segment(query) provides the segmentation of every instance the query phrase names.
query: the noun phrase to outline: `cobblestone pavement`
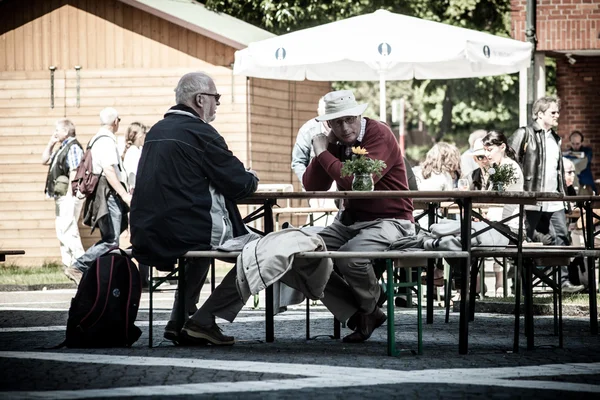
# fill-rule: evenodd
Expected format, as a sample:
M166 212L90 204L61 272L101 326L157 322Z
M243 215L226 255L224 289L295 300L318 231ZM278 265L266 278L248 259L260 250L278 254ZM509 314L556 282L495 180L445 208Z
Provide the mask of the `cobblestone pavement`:
M314 340L306 340L304 306L293 307L275 318L275 343L264 343L264 311L245 308L234 323L220 323L226 334L233 334L238 341L233 347L179 347L162 339L162 331L168 318L173 293L162 292L155 294L154 331L153 348L149 348L147 298L145 293L137 324L143 331L142 337L129 349L46 349L63 341L69 302L75 291L69 290L0 293L0 398L145 398L149 397L274 399L303 398L406 398L481 398L490 399L523 398L549 399L560 398L600 398L600 338L590 334L588 317L566 317L564 323L565 340L563 349L557 348L558 338L553 335L552 317L535 317L536 349L528 352L524 347L525 336L521 335L521 351L512 354L512 332L514 319L511 315L478 314L470 326L469 355L458 355L458 313L452 313L448 324L444 323L442 310L436 310L433 324L424 327L424 355L417 356L408 351L397 357L386 357L386 330L384 324L365 344L351 345L327 337L332 331L332 317L323 306L311 306L311 335L323 335ZM398 345L412 351L417 347L416 309L397 308L395 321ZM350 332L342 329L342 335Z

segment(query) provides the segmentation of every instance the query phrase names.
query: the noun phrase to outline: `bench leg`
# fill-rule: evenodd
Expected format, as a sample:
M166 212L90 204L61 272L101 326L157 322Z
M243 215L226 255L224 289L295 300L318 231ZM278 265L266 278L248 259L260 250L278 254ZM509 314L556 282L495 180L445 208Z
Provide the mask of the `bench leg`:
M526 284L525 290L526 292L526 306L525 319L526 317L525 325L525 329L527 340L527 346L528 350L534 350L534 337L533 314L533 270L532 272L533 264L531 263L527 263L526 274L525 280Z
M470 288L470 292L469 296L470 300L469 307L469 322L474 321L475 309L475 301L476 295L477 279L479 271L479 263L477 259L471 262Z
M418 355L423 355L423 337L422 332L423 328L422 313L422 288L419 280L418 282L417 289L418 293L417 308L417 312L418 334ZM421 274L422 268L417 266L417 276L420 281Z
M452 285L453 273L452 275L453 268L449 266L447 267L449 268L448 275L448 281L446 282L445 289L445 323L449 323L450 304L451 300L452 289Z
M397 351L396 346L395 328L394 307L394 288L393 263L391 259L386 260L387 274L387 312L388 316L387 323L387 350L388 356L397 356L399 352Z
M427 306L426 304L427 309L426 324L433 324L433 317L434 295L434 291L438 292L434 285L434 278L435 260L429 258L427 268ZM418 285L419 291L421 286L420 279L421 275L420 271L417 276L419 280ZM419 267L419 271L422 269Z
M562 285L559 285L557 289L559 290L558 295L558 305L559 303L558 311L558 315L559 323L558 321L559 329L559 348L563 348L563 329L562 308ZM560 268L557 268L557 274L559 274Z
M306 340L310 340L310 300L307 296L306 301L306 315L305 319L306 323Z
M178 283L177 288L179 297L177 314L178 312L179 321L186 322L187 318L185 287L185 275L186 263L183 258L179 258L177 266Z
M149 338L148 347L151 348L153 347L153 290L153 272L154 266L148 266L149 272L149 282L148 286L149 300L149 313L148 317L149 325Z

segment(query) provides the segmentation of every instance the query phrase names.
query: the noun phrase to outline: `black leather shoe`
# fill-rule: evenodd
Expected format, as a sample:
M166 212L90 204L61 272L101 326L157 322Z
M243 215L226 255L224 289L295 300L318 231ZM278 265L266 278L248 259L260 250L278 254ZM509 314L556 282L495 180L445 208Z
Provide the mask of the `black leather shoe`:
M374 311L370 314L356 313L357 327L354 332L343 338L343 342L348 343L360 343L369 339L373 331L382 325L387 319L387 317L379 307L376 307Z
M168 340L172 341L176 343L178 342L180 338L179 336L181 328L176 322L176 321L171 320L169 321L168 321L164 331L163 337Z

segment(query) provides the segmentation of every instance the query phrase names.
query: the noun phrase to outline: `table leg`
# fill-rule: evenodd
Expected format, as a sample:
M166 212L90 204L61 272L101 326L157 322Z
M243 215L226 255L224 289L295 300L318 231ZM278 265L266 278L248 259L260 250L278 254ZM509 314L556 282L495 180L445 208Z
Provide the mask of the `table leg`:
M468 333L469 317L468 313L469 309L469 276L471 260L471 222L472 198L466 198L462 200L463 210L462 214L463 218L461 222L461 236L462 250L467 252L468 256L461 260L461 294L460 311L459 334L459 354L468 354Z
M592 335L598 335L598 323L597 300L596 296L597 290L597 284L595 274L595 257L588 257L588 261L587 265L588 269L588 282L589 296L590 318L590 331ZM592 202L586 202L586 227L588 240L587 241L587 245L588 249L593 250L594 248L594 236L593 213Z
M433 324L433 313L434 299L435 291L437 290L434 286L434 276L435 260L429 259L427 267L427 285L426 324ZM428 208L428 220L429 228L435 222L436 204L434 203L429 203ZM420 286L420 272L418 277L419 281Z
M523 237L523 231L524 209L524 205L519 205L519 225L518 232L517 255L517 261L516 270L514 275L515 283L515 322L514 329L513 352L518 354L519 348L520 320L520 307L522 267L523 261L522 249Z
M266 288L265 299L266 304L265 307L265 316L266 338L266 342L274 342L274 311L273 306L274 298L273 289L272 285ZM273 232L274 227L273 225L272 200L267 199L264 204L264 231L265 235L269 233Z

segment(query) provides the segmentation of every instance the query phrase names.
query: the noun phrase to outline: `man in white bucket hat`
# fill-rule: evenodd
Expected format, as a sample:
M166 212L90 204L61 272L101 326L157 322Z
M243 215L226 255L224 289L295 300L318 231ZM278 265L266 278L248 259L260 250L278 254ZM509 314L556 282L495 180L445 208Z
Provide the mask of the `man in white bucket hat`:
M318 121L326 121L331 129L330 133L314 135L312 142L315 156L303 175L303 184L307 191L327 190L335 180L339 191L352 190L352 177L341 177L340 171L344 161L352 158L352 147L360 146L366 150L369 158L385 161L386 166L380 176L374 175L374 190L408 190L406 169L400 149L390 128L385 123L361 117L368 104L357 104L352 90L340 90L324 95L325 113L317 118ZM393 242L404 236L414 235L413 205L411 199L382 199L345 200L343 210L330 225L320 232L329 250L354 251L384 251ZM344 338L344 342L355 343L366 341L375 329L383 324L387 318L378 304L381 290L370 259L336 259L337 272L333 272L325 290L323 302L340 321L345 321L354 332Z

